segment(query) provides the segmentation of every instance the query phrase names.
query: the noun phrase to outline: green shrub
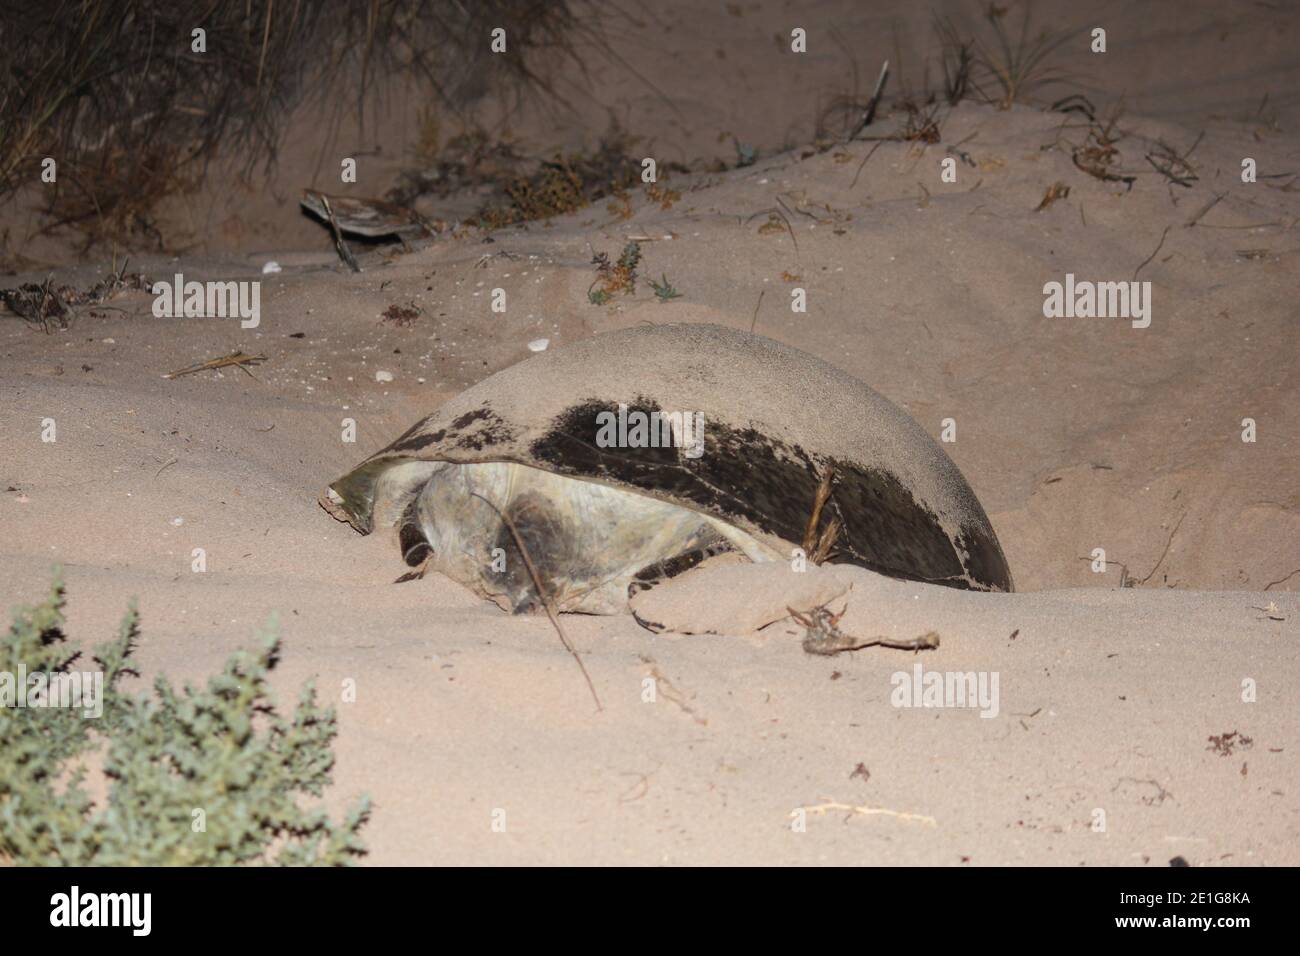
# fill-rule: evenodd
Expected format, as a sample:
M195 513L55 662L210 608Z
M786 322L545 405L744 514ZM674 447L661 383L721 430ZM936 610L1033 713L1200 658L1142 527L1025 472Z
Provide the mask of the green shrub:
M358 835L369 813L369 799L360 799L336 825L322 809L300 809L299 794L319 798L329 781L336 724L333 708L318 708L312 684L304 686L291 720L276 713L267 681L279 644L273 620L256 650L236 652L202 689L187 684L179 694L163 676L155 680L154 695L125 695L118 685L130 669L128 658L137 635L138 614L133 600L114 640L97 649L94 658L102 675L102 716L87 717L82 707L16 707L13 692L18 673L70 674L82 653L68 648L64 632L64 590L58 570L45 602L16 609L8 633L0 644L0 682L7 676L9 693L0 685L0 861L40 865L224 865L254 863L290 865L346 865L365 852ZM104 786L84 788L89 779Z

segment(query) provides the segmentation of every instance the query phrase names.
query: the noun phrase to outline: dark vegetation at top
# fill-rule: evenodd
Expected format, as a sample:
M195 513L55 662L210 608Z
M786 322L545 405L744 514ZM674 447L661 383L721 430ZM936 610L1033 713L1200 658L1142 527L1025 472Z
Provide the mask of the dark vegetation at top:
M22 185L38 181L44 156L58 159L58 177L46 200L47 229L72 225L84 233L87 246L100 239L161 243L151 210L164 196L195 188L218 156L243 157L245 175L274 164L288 116L299 106L316 102L324 112L355 104L364 123L364 107L375 87L405 73L427 84L439 104L453 112L488 86L555 93L533 62L543 49L575 57L569 39L582 29L567 0L368 0L278 0L51 0L45 3L5 3L0 10L0 198L8 198ZM507 52L492 56L483 41L495 26L509 24ZM206 52L193 52L194 30L203 29Z

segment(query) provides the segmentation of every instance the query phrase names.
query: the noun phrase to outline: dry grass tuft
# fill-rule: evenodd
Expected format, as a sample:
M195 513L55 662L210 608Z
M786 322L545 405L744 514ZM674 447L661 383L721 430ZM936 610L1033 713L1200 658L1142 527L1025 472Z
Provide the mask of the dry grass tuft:
M629 152L634 141L617 128L606 134L594 152L558 156L542 163L529 175L517 175L507 180L500 196L483 207L470 224L491 229L568 214L584 208L598 200L611 197L620 201L619 208L610 211L621 218L628 218L632 212L626 201L626 190L640 179L640 164Z
M815 564L820 565L830 557L839 534L841 524L835 516L822 525L822 512L831 495L834 472L832 466L827 466L820 480L802 544L803 550Z
M993 80L1000 92L989 98L1003 109L1009 109L1014 103L1023 101L1030 91L1066 80L1066 75L1048 63L1051 56L1082 33L1077 29L1031 31L1031 5L1024 3L1019 29L1014 35L1005 23L1006 9L990 2L985 8L984 19L988 27L986 39L977 37L973 39L974 63Z

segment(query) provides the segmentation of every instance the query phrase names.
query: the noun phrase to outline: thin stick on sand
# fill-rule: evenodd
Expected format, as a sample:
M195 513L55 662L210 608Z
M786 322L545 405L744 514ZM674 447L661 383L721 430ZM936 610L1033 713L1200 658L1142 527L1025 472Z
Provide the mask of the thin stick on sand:
M753 315L750 328L750 333L754 332L761 304L766 291L765 289L760 291L760 293Z
M823 803L798 808L790 813L790 819L796 818L799 812L821 815L834 811L843 811L846 815L846 820L856 815L865 816L873 816L878 815L887 816L906 822L915 822L934 827L938 825L936 819L930 816L880 807L872 807L868 805L853 805L828 799Z
M858 167L851 183L850 189L854 188L858 180L859 176L866 164L874 154L883 144L886 140L879 140L866 155Z
M1174 537L1181 526L1187 514L1185 511L1171 531L1163 551L1160 557L1149 573L1143 578L1138 581L1139 584L1146 584L1154 575L1168 555Z
M266 355L248 355L242 352L235 352L224 356L178 370L164 375L165 379L174 379L181 376L207 370L214 370L231 366L239 368L251 377L257 379L246 366L266 361Z
M509 530L519 550L537 592L542 601L550 621L556 630L564 647L574 659L578 666L593 698L598 712L604 710L593 682L584 664L560 623L551 598L544 588L539 575L521 536L512 520L494 504L478 492L471 492L472 496L480 499L495 511Z
M1156 248L1137 268L1134 273L1133 279L1136 280L1139 271L1152 261L1162 248L1166 237L1171 227L1166 225L1160 240Z
M345 241L327 196L320 192L319 197L325 211L334 237L336 249L340 257L353 271L358 273L362 271Z

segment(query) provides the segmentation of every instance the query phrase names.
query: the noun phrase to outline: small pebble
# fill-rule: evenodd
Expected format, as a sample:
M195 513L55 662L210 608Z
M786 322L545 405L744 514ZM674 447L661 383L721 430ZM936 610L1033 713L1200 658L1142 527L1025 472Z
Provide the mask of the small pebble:
M541 352L546 350L549 345L549 338L540 338L530 341L528 344L528 350L535 352Z
M282 270L280 265L274 259L266 262L262 268L262 273L267 274L280 273Z
M178 526L183 525L184 521L183 517L178 516L171 519L170 524L174 526Z
M375 380L378 382L392 382L394 377L391 372L381 370L375 372Z

